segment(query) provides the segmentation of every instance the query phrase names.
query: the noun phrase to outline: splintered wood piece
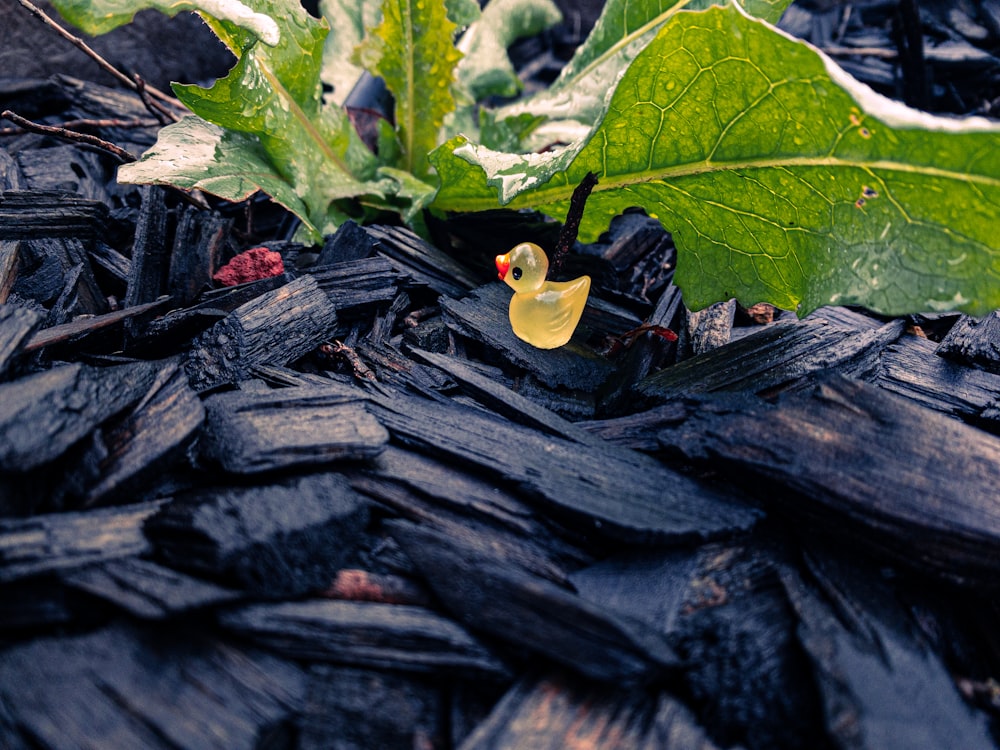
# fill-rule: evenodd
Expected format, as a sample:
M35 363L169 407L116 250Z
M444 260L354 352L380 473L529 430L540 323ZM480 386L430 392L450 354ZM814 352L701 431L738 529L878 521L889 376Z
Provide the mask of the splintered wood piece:
M640 382L635 390L646 398L661 403L688 394L741 390L759 392L785 385L817 370L836 368L848 375L867 368L865 360L870 351L880 351L903 333L903 321L897 321L876 329L859 329L822 320L808 320L795 323L778 323L766 326L762 330L657 372Z
M360 543L362 531L368 519L368 505L349 487L345 477L335 474L315 474L268 485L191 492L175 498L147 522L145 529L159 559L171 566L209 577L215 576L263 596L293 596L327 588L339 568Z
M113 747L144 748L148 750L216 750L263 747L275 740L282 728L302 707L307 677L299 667L272 655L236 648L191 632L179 632L176 624L141 630L117 624L84 636L38 639L7 649L0 658L0 700L12 725L35 745L54 749Z
M170 249L167 244L167 229L168 211L165 201L165 190L157 186L149 185L141 187L142 203L136 227L131 256L132 260L125 301L125 306L130 307L154 301L163 294L170 261Z
M980 320L964 315L955 324L941 342L937 350L939 355L1000 375L1000 311L994 311Z
M194 388L201 391L247 378L255 365L272 364L284 365L306 354L322 342L337 323L336 309L312 276L303 276L271 292L264 294L241 306L196 339L189 352L187 370Z
M311 266L307 272L316 279L319 285L329 296L336 310L339 322L361 319L375 311L377 307L387 305L397 296L400 276L390 261L381 256L340 262L326 266Z
M142 525L160 506L160 500L135 505L96 510L83 513L64 513L37 515L27 519L0 519L0 581L9 581L41 573L79 567L89 564L149 552L150 546L142 531Z
M907 564L962 582L996 586L1000 569L1000 504L996 490L1000 479L1000 439L864 383L830 375L807 391L786 395L773 404L752 398L706 398L689 405L687 418L665 426L660 433L661 444L690 458L709 462L716 471L747 470L795 493L791 498L780 494L783 509L797 517L816 520L825 533L843 534L848 541L863 541Z
M156 301L90 317L84 317L70 322L38 330L26 343L24 349L30 352L49 346L68 343L105 329L123 321L166 307L170 300L166 297Z
M102 441L109 451L98 460L100 471L100 480L87 491L83 501L87 505L92 505L123 494L156 471L160 469L182 450L203 422L205 412L203 405L189 385L187 378L176 362L165 364L152 388L138 407L123 419L110 425L102 433Z
M243 637L296 660L316 660L418 672L445 672L505 677L508 669L485 646L456 623L423 607L363 602L316 599L303 601L256 604L230 609L219 614L219 624Z
M206 400L206 428L200 447L203 454L231 473L249 474L303 465L321 465L334 461L366 459L381 453L389 439L387 431L366 408L358 390L346 396L339 391L316 388L280 389L259 395L236 392L216 394Z
M320 267L365 259L374 254L376 250L375 240L371 234L351 219L339 226L333 234L325 237L323 246L316 261L316 266Z
M1000 397L1000 374L965 366L948 358L937 356L937 346L932 341L908 335L886 349L884 353L876 384L921 406L966 420L975 419Z
M145 619L163 619L180 613L231 602L243 596L240 592L189 576L137 557L126 557L70 571L60 576L66 584L112 603L137 617Z
M695 480L670 470L651 458L627 450L584 444L546 435L502 420L481 410L448 403L431 404L419 398L373 397L372 411L398 442L435 456L477 467L489 475L502 477L509 487L521 489L527 499L541 504L546 511L562 517L563 522L599 535L633 543L712 537L752 528L761 513Z
M528 676L519 681L496 706L491 714L461 744L459 750L506 750L510 748L531 748L535 750L564 750L568 748L586 748L590 750L665 750L670 747L688 750L713 750L717 748L689 710L678 700L664 692L654 695L639 691L625 691L601 685L587 684L563 675L552 674L542 677Z
M783 571L782 580L801 623L796 632L811 661L824 705L827 730L838 747L886 750L947 747L977 749L995 748L985 716L974 711L961 697L947 668L917 635L918 627L887 587L878 584L878 570L860 568L852 572L820 571L825 590L817 590L791 569ZM862 621L845 620L844 613L857 613ZM830 595L841 607L832 608Z
M177 305L186 306L192 304L203 290L212 286L212 275L219 265L233 222L232 218L226 218L215 212L187 209L180 215L174 239L173 249L169 257L169 273L167 281L167 292Z
M0 470L23 473L54 460L111 416L133 405L149 391L161 368L161 364L144 362L104 368L94 368L77 364L61 366L0 386Z
M19 243L21 260L19 275L11 290L21 297L32 299L50 308L48 318L50 322L63 322L72 316L101 314L107 311L107 302L94 277L89 255L83 242L75 238L38 238L24 240Z
M5 304L17 279L20 262L20 242L3 239L0 243L0 304Z
M687 327L691 348L694 355L703 354L729 343L737 306L735 298L724 302L720 302L698 311L689 314Z
M447 735L447 686L423 676L321 664L310 667L307 695L303 711L297 722L299 732L297 750L363 750L367 748L442 748L441 740Z
M508 314L511 290L503 284L495 283L476 288L464 299L441 299L441 306L448 324L457 332L475 339L500 352L515 365L531 372L549 387L561 386L586 390L594 390L608 379L614 368L607 360L585 347L574 346L572 342L565 346L549 350L538 349L517 338L512 329Z
M472 630L486 633L516 648L544 656L593 679L620 682L645 682L660 677L679 666L679 661L663 635L642 623L603 610L562 587L496 559L488 550L473 547L430 528L400 521L387 523L390 532L420 571L427 583L455 616Z
M35 239L42 237L65 237L79 239L88 239L99 236L108 221L108 208L102 201L85 199L72 192L36 190L0 190L0 236L6 240Z
M43 317L39 313L26 309L0 303L0 378L4 377L10 368L16 361L18 354L24 350L30 337L43 321Z
M421 239L413 232L404 228L385 225L374 225L365 230L375 239L377 251L387 257L402 274L440 294L455 298L464 294L479 283L473 274L449 255Z

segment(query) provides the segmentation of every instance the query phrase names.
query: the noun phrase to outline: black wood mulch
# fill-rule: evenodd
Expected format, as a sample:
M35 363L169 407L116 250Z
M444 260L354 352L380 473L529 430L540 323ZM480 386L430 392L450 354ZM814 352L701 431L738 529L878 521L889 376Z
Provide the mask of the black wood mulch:
M1000 693L1000 318L939 315L883 320L858 309L824 308L808 318L727 303L691 315L671 281L675 254L669 235L640 212L618 217L600 243L577 247L566 273L590 272L596 286L580 330L568 347L543 353L516 340L506 319L507 288L495 280L491 256L526 238L550 244L558 227L529 215L491 214L432 222L433 245L400 226L346 224L319 249L292 243L289 217L265 200L198 208L164 188L118 186L109 157L42 136L8 131L0 145L0 747L47 748L980 748L997 746ZM938 111L991 113L996 104L1000 2L981 0L920 9L912 2L794 5L784 23L882 91ZM0 106L38 120L148 117L133 95L63 77L0 82ZM261 244L282 255L284 275L222 288L211 277L233 254ZM137 153L154 141L156 129L117 123L93 131ZM558 35L520 44L518 53L558 68Z

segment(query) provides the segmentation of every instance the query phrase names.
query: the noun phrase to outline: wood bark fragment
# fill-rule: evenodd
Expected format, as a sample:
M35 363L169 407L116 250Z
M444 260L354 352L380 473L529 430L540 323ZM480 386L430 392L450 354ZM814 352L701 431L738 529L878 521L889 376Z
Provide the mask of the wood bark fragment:
M256 604L233 608L220 614L219 621L224 628L296 660L325 661L414 672L448 673L499 679L508 676L507 667L490 650L456 623L423 607L374 603L313 599L304 601Z
M351 490L343 476L335 474L313 474L269 485L188 492L178 496L147 522L145 529L159 559L173 567L219 580L266 597L291 597L326 588L360 541L360 533L368 520L368 505Z
M26 309L0 303L0 380L5 380L8 372L16 364L19 354L24 350L29 339L42 322L42 317L39 313Z
M994 311L980 319L963 316L951 329L938 346L937 353L950 359L1000 375L1000 311Z
M237 382L249 376L254 366L268 364L284 365L306 354L327 338L337 323L336 312L329 298L312 277L303 276L273 291L262 295L241 306L196 339L189 352L187 369L193 387L199 392L222 385Z
M232 218L226 218L215 212L188 209L181 213L173 242L173 248L169 258L169 270L166 282L166 293L180 306L187 306L194 303L202 291L212 287L212 275L220 265L233 222Z
M20 241L3 239L0 242L0 304L6 304L17 278L20 259Z
M329 296L341 323L361 319L374 312L377 307L387 305L397 296L399 275L391 263L384 257L374 257L340 262L327 266L311 266L307 272L315 278L319 285Z
M703 354L729 343L737 306L735 298L709 306L702 310L689 313L687 325L689 342L694 355Z
M5 240L32 239L43 237L63 237L81 239L99 237L108 219L108 208L103 201L81 198L72 192L36 190L5 190L0 193L0 234Z
M160 500L140 504L78 513L63 513L38 515L25 519L0 519L0 581L10 581L42 573L80 567L84 565L149 552L150 546L142 531L142 525L160 506Z
M336 461L367 459L379 454L388 442L388 432L368 411L358 395L345 396L320 389L280 389L271 393L252 395L237 392L217 394L206 400L206 429L200 445L202 455L232 473L251 474L298 466L321 465Z

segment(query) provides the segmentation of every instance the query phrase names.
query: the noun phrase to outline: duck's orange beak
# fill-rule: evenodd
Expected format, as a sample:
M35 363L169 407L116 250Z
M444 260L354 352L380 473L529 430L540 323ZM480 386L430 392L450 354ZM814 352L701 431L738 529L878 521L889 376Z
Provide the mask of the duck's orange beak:
M500 280L504 280L510 266L509 252L508 254L500 255L496 256L495 261L498 273L498 277Z

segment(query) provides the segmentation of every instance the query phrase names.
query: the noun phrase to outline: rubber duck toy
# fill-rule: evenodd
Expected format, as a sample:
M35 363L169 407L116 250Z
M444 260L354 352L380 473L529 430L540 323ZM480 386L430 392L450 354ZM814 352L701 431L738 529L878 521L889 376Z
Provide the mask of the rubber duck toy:
M547 256L539 246L533 243L526 242L517 245L508 253L496 256L495 261L499 278L514 290L508 311L513 331L518 338L538 348L551 349L564 345L569 341L581 317L589 294L591 279L586 275L567 282L546 281L549 265Z

